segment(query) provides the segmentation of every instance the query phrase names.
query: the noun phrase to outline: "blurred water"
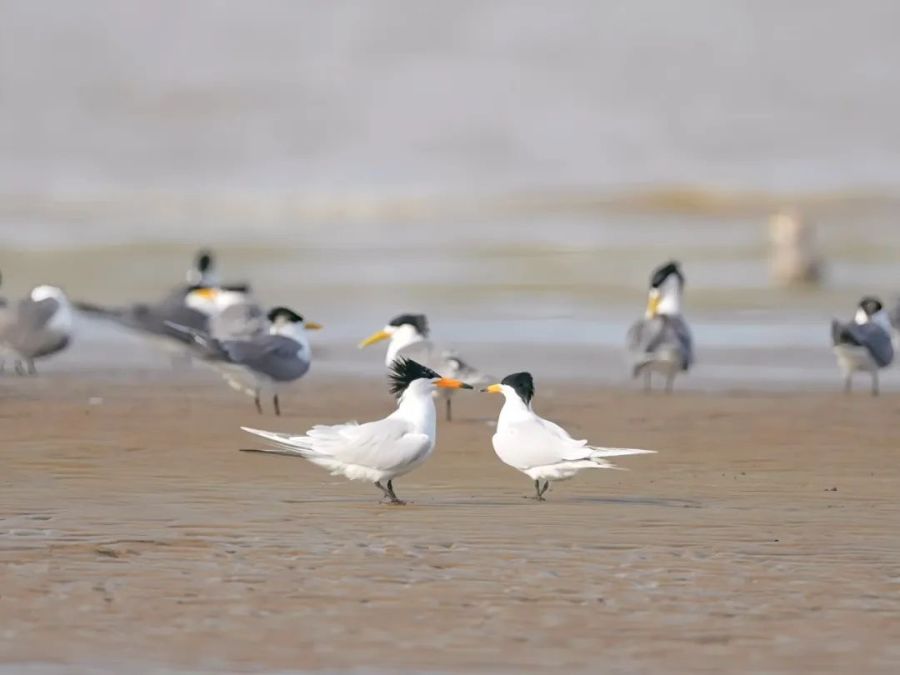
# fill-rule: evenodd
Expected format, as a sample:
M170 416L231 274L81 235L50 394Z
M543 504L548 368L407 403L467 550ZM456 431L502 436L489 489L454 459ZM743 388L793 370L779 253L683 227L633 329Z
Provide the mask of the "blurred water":
M571 350L606 354L593 370L612 380L621 377L620 344L628 323L640 314L649 270L668 257L683 261L688 277L687 308L701 347L726 354L716 372L717 358L700 360L712 379L793 381L799 371L832 377L825 335L831 315L847 316L863 292L892 297L900 288L896 265L900 252L900 128L900 43L894 38L900 7L892 1L813 3L687 1L525 3L506 1L440 3L415 0L241 4L214 1L137 3L91 0L76 4L0 2L0 263L7 295L15 296L39 281L59 283L77 298L110 303L158 297L181 277L194 248L213 245L229 278L251 279L264 302L289 304L329 325L319 340L339 351L401 311L427 311L439 338L505 367L492 345L554 346L550 371L583 373ZM766 217L785 203L799 206L816 221L827 265L824 287L800 293L774 290L768 280ZM104 329L88 325L101 357L108 358ZM331 365L347 371L368 365L347 355ZM813 366L796 356L814 349Z

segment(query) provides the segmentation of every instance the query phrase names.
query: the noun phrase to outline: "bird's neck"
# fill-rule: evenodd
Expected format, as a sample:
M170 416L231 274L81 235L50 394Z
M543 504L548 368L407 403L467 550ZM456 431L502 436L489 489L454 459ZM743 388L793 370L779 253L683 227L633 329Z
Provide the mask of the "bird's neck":
M436 410L431 392L424 392L406 390L401 396L398 402L398 408L390 417L400 418L410 422L418 432L426 434L433 439L436 435Z
M498 420L498 430L514 423L533 416L533 412L530 405L525 403L517 394L505 395L505 401L500 413Z
M270 328L270 334L286 337L298 343L298 353L304 353L308 354L310 350L310 346L306 332L301 323L281 323L279 324L273 324Z
M413 326L405 325L398 328L392 335L388 347L386 355L386 365L389 366L395 361L400 351L409 345L423 341L426 338L418 332Z

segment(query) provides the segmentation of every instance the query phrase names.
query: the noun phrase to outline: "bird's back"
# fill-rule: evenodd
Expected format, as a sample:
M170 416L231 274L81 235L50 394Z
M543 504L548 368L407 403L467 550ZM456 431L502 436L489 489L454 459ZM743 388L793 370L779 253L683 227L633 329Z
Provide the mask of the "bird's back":
M633 324L628 333L627 346L633 365L637 367L657 357L673 358L677 360L681 369L686 371L694 361L692 338L687 322L680 316L659 315L655 317L642 319Z
M832 342L836 349L864 349L878 367L883 368L892 363L894 352L891 337L887 331L875 323L859 323L853 322L843 323L833 319L831 329Z

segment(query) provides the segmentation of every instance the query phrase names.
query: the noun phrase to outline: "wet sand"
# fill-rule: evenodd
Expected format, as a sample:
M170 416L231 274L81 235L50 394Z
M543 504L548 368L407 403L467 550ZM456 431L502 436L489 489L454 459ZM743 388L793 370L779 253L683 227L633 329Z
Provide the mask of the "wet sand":
M614 672L737 671L891 672L900 660L900 426L900 396L846 398L832 393L683 393L670 397L539 381L538 411L597 443L658 449L660 455L622 459L629 472L593 471L553 487L545 504L523 499L531 487L527 478L498 462L489 444L500 397L458 396L458 422L440 425L436 454L426 466L396 483L408 507L381 505L375 487L334 478L301 460L239 453L255 442L236 428L242 424L301 431L311 423L380 417L393 406L380 380L331 379L314 374L284 400L285 417L258 417L248 402L202 371L182 373L45 375L34 379L0 378L0 660L12 673L24 663L54 664L92 666L118 673L145 672L153 668L259 672L352 669L356 672L541 670Z

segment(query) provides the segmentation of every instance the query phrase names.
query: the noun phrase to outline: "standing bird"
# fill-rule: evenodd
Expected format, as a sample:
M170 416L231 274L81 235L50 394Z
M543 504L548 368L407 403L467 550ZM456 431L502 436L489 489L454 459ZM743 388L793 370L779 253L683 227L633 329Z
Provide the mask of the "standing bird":
M71 341L73 330L73 315L71 305L62 290L53 286L43 285L34 288L27 298L21 300L15 308L5 308L0 319L0 354L8 356L14 360L16 372L20 374L36 374L35 360L57 353L66 347Z
M855 371L868 371L871 375L872 381L871 392L873 396L879 394L878 370L888 366L893 360L894 352L890 333L891 329L890 322L881 302L875 297L867 296L862 299L852 321L845 323L833 319L831 326L832 343L838 364L844 376L844 392L849 393L852 387L852 377Z
M490 382L491 378L470 365L454 352L440 349L429 339L429 329L425 314L403 314L395 317L382 329L372 334L358 345L361 349L386 339L389 340L385 361L386 366L390 369L395 360L401 357L414 360L449 378L458 379L475 387L482 386ZM445 401L445 417L447 421L452 421L451 391L443 389L439 393Z
M280 415L279 391L283 385L300 379L309 370L311 362L311 351L306 331L320 329L321 325L310 321L305 323L302 316L285 307L276 307L268 313L269 330L245 340L217 339L208 333L172 323L168 324L171 329L189 337L197 347L201 355L218 369L231 387L253 397L257 411L262 414L260 399L262 391L272 392L275 414Z
M535 390L532 375L526 371L509 375L499 383L492 385L481 391L504 394L505 401L498 418L496 433L491 437L495 452L502 462L524 473L534 481L536 501L545 501L543 496L549 488L550 482L569 479L584 469L615 469L619 468L607 461L607 457L656 453L650 450L615 448L605 448L588 445L586 440L575 440L560 426L537 415L532 409L532 401Z
M432 395L436 389L473 388L459 380L442 377L436 372L414 361L400 357L392 365L389 378L391 392L398 397L398 408L386 418L362 424L351 422L331 426L316 425L300 436L241 427L246 431L274 442L279 447L255 451L302 457L326 469L333 475L342 475L351 480L363 480L373 483L392 504L406 504L395 495L392 480L408 473L426 461L432 453L436 438L436 412Z
M694 360L691 331L681 313L682 296L685 280L677 262L672 261L665 264L655 270L651 277L647 306L644 318L632 325L627 334L628 353L634 379L643 375L645 392L652 390L652 375L654 371L666 376L666 391L671 393L676 373L689 370Z

